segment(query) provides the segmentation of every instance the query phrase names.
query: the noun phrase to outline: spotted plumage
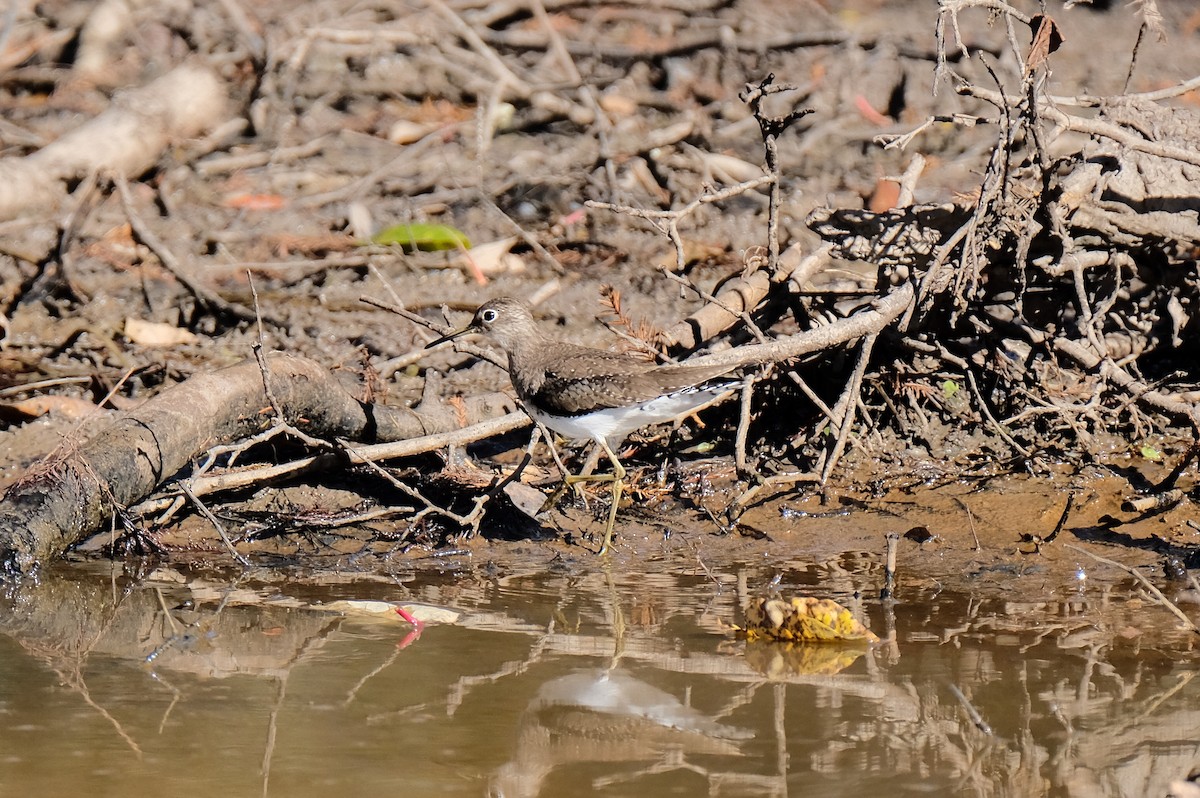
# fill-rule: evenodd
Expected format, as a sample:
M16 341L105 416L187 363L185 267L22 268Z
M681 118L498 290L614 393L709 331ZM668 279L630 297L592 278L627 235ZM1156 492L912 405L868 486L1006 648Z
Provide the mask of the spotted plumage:
M730 366L657 365L630 354L613 352L555 340L541 329L524 303L503 296L489 301L478 308L469 326L432 342L429 347L471 333L485 333L507 354L510 379L518 397L532 418L570 439L591 439L601 446L613 464L613 503L602 551L608 548L624 471L613 450L630 433L642 427L688 415L738 386L738 380L713 381L733 370Z

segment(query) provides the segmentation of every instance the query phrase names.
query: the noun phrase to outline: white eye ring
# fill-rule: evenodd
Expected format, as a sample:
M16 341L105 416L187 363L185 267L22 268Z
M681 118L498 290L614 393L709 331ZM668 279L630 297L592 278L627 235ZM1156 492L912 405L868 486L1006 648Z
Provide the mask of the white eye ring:
M495 321L498 315L494 309L489 309L482 312L481 315L481 320L487 323L490 323Z

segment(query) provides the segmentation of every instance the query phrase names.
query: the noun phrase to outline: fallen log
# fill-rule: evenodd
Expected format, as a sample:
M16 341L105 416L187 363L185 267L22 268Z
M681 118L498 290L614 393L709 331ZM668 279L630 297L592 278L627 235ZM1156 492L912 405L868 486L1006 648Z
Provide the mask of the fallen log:
M184 64L147 85L117 95L109 109L30 155L23 157L0 158L0 218L10 218L20 213L54 205L66 197L69 184L90 174L105 171L132 176L140 175L154 165L168 146L179 140L195 136L225 119L228 96L225 85L215 73L204 67Z
M158 395L133 410L122 413L85 441L68 442L9 488L0 499L0 566L7 574L30 571L109 523L113 513L138 501L212 447L248 437L273 425L278 413L290 424L307 435L330 440L342 438L365 443L402 440L449 431L501 415L508 409L496 394L466 400L459 412L429 412L367 404L354 399L321 365L305 358L279 354L265 359L274 407L265 390L263 371L254 360L194 377Z

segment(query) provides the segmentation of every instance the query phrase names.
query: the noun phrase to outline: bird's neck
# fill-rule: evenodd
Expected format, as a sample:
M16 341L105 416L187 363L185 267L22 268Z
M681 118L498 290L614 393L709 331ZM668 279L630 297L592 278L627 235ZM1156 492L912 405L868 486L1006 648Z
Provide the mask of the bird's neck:
M512 372L515 363L521 361L526 361L532 356L536 354L538 350L536 345L531 345L531 342L518 336L515 336L504 342L504 348L507 354L509 362L509 368Z
M552 345L535 335L507 341L508 369L513 384L519 396L524 399L538 392L544 379L544 370L540 365Z

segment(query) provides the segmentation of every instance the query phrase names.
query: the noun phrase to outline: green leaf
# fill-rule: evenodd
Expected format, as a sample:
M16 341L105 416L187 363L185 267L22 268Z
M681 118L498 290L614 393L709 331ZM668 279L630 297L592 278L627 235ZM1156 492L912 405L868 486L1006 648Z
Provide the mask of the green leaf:
M457 229L447 225L430 223L413 223L390 226L382 230L372 238L372 243L380 245L398 245L406 251L437 251L461 249L469 249L471 245L467 236Z
M1157 462L1163 459L1162 453L1155 447L1149 444L1143 444L1139 450L1143 458Z
M948 379L942 382L941 387L947 399L953 399L960 390L959 385L954 380Z

